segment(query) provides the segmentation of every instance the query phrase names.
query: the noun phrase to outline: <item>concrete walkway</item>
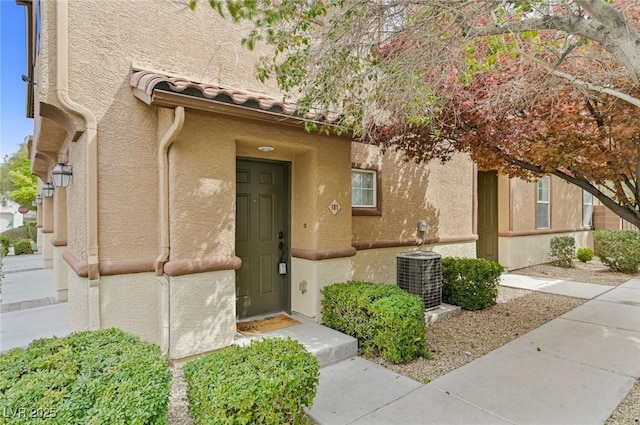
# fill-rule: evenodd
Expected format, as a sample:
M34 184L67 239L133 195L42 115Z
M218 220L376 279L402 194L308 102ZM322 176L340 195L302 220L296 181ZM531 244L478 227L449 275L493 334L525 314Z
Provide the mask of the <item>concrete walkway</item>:
M319 425L432 424L552 424L571 425L602 424L618 406L640 376L640 278L617 287L535 278L531 279L505 274L504 285L585 298L589 300L581 306L488 354L426 385L407 378L354 355L353 342L321 326L308 321L284 331L289 336L306 341L321 359L320 385L310 415ZM27 344L34 339L53 336L63 336L70 333L65 302L53 305L23 309L0 314L0 351ZM41 270L41 256L5 257L2 292L12 304L25 302L30 297L49 298L53 285L50 270ZM339 350L332 341L343 344Z
M16 347L22 347L28 345L32 340L56 336L61 337L70 334L67 302L59 303L55 300L55 292L53 284L53 269L43 269L42 255L37 254L31 255L9 256L3 258L2 271L4 275L2 282L2 291L0 307L0 352L4 352Z
M322 369L318 393L310 413L318 424L336 425L415 424L546 424L571 425L602 424L618 406L640 376L640 280L632 280L619 287L592 285L600 288L562 283L563 294L593 299L570 312L478 359L426 385L413 381L360 358L344 361ZM539 288L548 288L560 283L538 280ZM602 295L590 295L595 288Z

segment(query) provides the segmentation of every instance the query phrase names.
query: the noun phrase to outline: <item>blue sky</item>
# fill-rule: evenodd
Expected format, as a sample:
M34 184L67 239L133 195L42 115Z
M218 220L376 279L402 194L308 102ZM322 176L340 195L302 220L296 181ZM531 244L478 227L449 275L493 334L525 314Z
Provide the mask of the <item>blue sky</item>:
M15 5L15 0L0 0L0 150L0 161L4 160L4 155L10 155L16 152L25 138L33 133L33 120L26 118L26 85L20 77L27 72L26 53L25 7Z

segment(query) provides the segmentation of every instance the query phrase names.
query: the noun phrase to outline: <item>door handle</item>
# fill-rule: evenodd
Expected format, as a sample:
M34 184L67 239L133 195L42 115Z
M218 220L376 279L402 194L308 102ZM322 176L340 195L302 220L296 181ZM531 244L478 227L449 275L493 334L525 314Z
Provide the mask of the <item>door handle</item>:
M284 239L284 233L283 231L279 231L277 234L277 239L281 240Z

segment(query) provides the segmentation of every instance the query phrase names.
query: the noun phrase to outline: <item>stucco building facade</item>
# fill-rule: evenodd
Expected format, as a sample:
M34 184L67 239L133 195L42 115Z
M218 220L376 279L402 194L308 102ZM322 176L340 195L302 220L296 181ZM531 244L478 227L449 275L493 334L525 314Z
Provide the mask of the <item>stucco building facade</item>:
M411 249L431 249L444 256L487 257L513 269L547 261L549 241L555 235L575 235L579 246L588 245L590 224L585 222L583 191L551 177L545 186L478 171L466 155L457 155L447 163L420 165L404 161L402 154L355 142L348 138L305 132L303 122L312 118L330 126L335 116L298 116L295 105L284 101L274 84L263 85L254 78L253 64L266 47L250 52L240 46L244 29L223 19L205 3L192 12L184 1L18 0L27 10L29 33L29 114L35 118L34 134L29 146L33 169L42 186L50 181L57 162L73 166L69 187L59 187L38 206L39 242L45 263L53 267L58 298L68 300L73 330L119 327L157 344L173 359L181 359L231 344L236 332L236 320L277 311L295 312L319 320L321 290L326 285L351 279L396 283L396 254Z
M350 138L306 133L302 122L312 118L330 125L333 117L298 117L294 104L285 103L275 87L254 80L253 64L264 49L252 53L240 47L242 29L222 19L205 3L192 12L184 1L25 1L30 31L28 77L36 84L30 85L30 112L35 118L34 136L29 146L33 170L42 185L51 181L53 167L59 162L72 166L73 177L68 187L59 187L39 205L39 233L45 261L53 266L59 299L68 299L73 330L119 327L159 345L174 360L228 346L234 339L237 319L281 310L294 311L319 320L320 290L325 285L352 279L395 283L395 254L422 245L446 255L476 256L476 167L462 154L445 165L420 166L403 161L401 155L353 142ZM352 206L353 177L363 178L358 189L364 205ZM417 221L426 220L427 232L418 232Z

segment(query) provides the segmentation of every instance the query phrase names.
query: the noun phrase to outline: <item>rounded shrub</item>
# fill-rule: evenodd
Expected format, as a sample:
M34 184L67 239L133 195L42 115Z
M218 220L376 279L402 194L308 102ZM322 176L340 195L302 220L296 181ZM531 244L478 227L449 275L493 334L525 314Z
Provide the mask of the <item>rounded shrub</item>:
M29 239L20 239L22 240L18 240L14 241L14 255L29 254L33 254L33 250L31 244L31 240Z
M553 264L560 267L569 268L573 267L573 260L575 253L575 238L570 236L558 236L552 238L550 242L550 256L553 260Z
M160 348L118 329L107 329L74 333L67 337L35 340L26 349L18 348L0 355L0 405L4 406L4 418L29 416L27 421L17 423L76 424L166 424L171 380L171 374Z
M582 247L577 250L577 254L576 255L579 260L584 263L585 263L594 259L594 253L592 249L587 247Z
M443 301L472 311L479 310L495 305L498 293L498 286L501 274L505 270L499 263L481 258L470 258L444 257L442 261L443 287Z
M424 304L420 298L394 285L357 281L332 284L322 289L321 311L324 325L357 338L359 350L365 355L379 355L384 359L392 363L406 363L419 356L426 357L426 326L424 316Z
M637 273L640 266L640 234L627 230L599 230L594 232L594 242L598 256L602 262L612 270L632 274Z
M301 422L305 415L303 408L311 406L316 393L319 376L319 363L300 343L291 339L270 338L252 342L247 346L230 346L187 363L183 369L187 385L187 398L189 411L195 423L202 424L296 424Z

